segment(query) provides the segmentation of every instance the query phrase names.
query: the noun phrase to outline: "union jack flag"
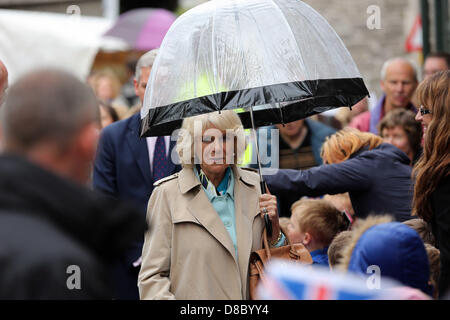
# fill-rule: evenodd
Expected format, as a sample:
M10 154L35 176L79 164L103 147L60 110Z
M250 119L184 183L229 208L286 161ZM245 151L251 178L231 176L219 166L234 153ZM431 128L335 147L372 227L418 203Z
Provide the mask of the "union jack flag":
M332 271L327 268L318 266L304 266L280 260L274 260L267 266L265 279L259 284L258 291L258 298L270 300L370 300L407 298L406 293L411 294L411 292L417 294L416 289L408 289L396 290L399 288L407 288L394 281L383 277L382 288L372 289L367 283L367 277L349 273L344 273L337 271ZM423 297L420 293L418 296Z

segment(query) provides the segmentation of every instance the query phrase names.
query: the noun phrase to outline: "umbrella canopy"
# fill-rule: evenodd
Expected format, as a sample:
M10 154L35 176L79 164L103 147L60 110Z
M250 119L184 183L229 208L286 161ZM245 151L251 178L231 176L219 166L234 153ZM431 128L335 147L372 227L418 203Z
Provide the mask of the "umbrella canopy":
M258 126L289 122L334 108L353 105L366 96L368 92L353 59L337 34L324 18L308 5L298 0L213 0L193 8L178 18L171 27L164 39L152 69L151 78L147 87L141 115L141 136L169 135L181 125L182 119L208 112L240 108L240 115L245 127L251 127L249 107L254 107L254 124Z
M159 47L166 33L177 17L170 11L163 9L155 9L145 8L143 9L135 9L124 13L119 18L114 26L103 35L108 36L124 39L133 49L146 51Z

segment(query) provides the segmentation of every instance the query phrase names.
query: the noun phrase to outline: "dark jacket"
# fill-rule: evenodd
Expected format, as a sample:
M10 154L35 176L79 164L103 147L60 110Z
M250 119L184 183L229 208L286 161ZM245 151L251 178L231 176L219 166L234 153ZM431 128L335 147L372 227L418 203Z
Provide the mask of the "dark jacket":
M432 231L436 240L436 246L440 251L440 267L439 290L439 296L443 297L450 292L450 176L447 176L438 186L432 194L430 198L433 215L431 221Z
M272 194L291 194L291 203L305 196L317 197L326 194L335 194L348 192L357 218L364 218L371 213L378 214L393 214L396 220L403 221L411 218L411 206L413 190L413 183L411 176L410 160L405 153L394 146L389 144L383 144L371 150L364 149L355 154L352 158L337 164L324 165L301 171L297 170L281 169L274 175L265 175L264 178L267 183Z
M149 199L152 192L154 182L150 166L148 149L146 139L139 137L140 119L140 114L138 113L131 117L111 124L103 129L99 142L98 149L94 165L93 184L94 188L115 198L119 198L131 201L137 205L141 210L143 219L145 219L145 215ZM168 163L170 174L174 173L180 170L181 166L176 166L172 161ZM171 142L169 155L170 154L176 142Z
M105 197L39 167L20 157L12 155L2 155L0 159L0 299L105 299L113 297L110 276L108 272L108 264L119 257L136 238L134 234L144 232L146 224L141 221L139 212L122 203ZM68 289L68 285L77 285L77 275L82 289Z
M322 146L327 137L335 133L335 129L318 121L310 120L305 118L305 123L309 130L311 134L311 144L314 156L314 157L318 165L323 163L322 159L320 155Z
M275 126L271 126L269 127L263 127L258 130L258 140L261 164L265 168L277 168L280 166L279 161L279 153L281 137L277 136L277 140L272 134L272 128L277 130ZM335 133L334 129L320 122L308 119L306 119L304 124L308 129L308 133L307 137L309 139L308 143L311 145L312 151L316 165L322 165L322 159L320 155L322 145L327 137ZM285 197L286 195L278 194L279 215L283 217L290 217L290 206L292 203L289 196ZM252 162L250 167L258 169L256 153L256 148L252 146Z

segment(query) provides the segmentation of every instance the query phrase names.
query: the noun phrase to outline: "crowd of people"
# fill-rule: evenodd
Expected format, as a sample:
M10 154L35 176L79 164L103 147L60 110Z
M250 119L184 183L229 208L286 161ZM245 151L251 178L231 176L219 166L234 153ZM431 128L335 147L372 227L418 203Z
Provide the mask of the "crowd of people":
M101 70L93 73L83 82L67 72L56 70L37 70L9 84L7 67L0 60L0 267L0 299L223 299L244 300L249 298L249 265L251 252L262 249L265 214L273 229L268 239L271 249L299 242L310 252L313 264L327 267L332 272L366 273L369 266L378 265L383 275L421 292L426 298L446 298L450 290L450 55L443 53L430 54L424 62L424 79L420 82L416 67L404 58L391 58L382 66L380 86L384 94L372 109L365 98L351 108L342 108L331 121L326 115L258 129L258 141L249 140L238 115L233 111L214 112L184 119L177 141L168 136L140 138L140 113L152 67L159 52L157 48L141 56L134 66L134 76L130 81L135 93L130 97L113 71ZM266 145L267 150L277 154L277 171L262 169L266 192L253 163L242 161L245 154L256 142ZM274 128L279 133L275 140L270 136ZM273 169L274 162L262 165ZM241 147L237 141L250 142Z

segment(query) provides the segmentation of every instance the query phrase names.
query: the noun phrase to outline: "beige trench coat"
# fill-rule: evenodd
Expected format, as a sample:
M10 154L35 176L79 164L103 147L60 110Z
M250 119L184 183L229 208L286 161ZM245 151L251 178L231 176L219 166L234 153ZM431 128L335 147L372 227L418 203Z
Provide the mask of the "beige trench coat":
M259 176L254 172L232 166L235 179L234 193L238 257L235 256L235 248L224 224L208 199L192 169L183 169L178 173L162 180L153 192L148 205L147 218L151 228L146 234L142 255L142 264L139 276L138 285L141 299L189 299L196 300L249 299L249 261L250 253L261 248L263 225L263 220L258 213L260 189Z

